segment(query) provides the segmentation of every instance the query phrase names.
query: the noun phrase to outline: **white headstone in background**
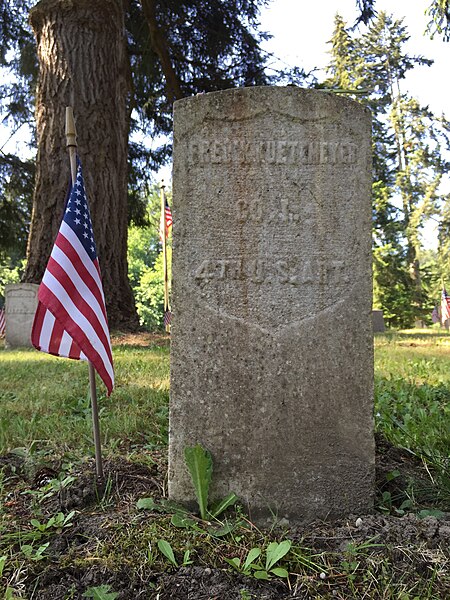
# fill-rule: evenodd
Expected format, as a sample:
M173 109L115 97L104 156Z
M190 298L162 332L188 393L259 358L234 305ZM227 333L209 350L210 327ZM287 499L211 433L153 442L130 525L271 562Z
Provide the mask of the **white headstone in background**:
M373 328L374 333L380 332L384 332L385 330L385 326L383 314L383 311L378 309L374 309L372 312Z
M6 347L31 347L31 330L38 302L38 291L39 285L30 283L20 283L18 284L8 284L5 288L5 304L6 324L5 341Z

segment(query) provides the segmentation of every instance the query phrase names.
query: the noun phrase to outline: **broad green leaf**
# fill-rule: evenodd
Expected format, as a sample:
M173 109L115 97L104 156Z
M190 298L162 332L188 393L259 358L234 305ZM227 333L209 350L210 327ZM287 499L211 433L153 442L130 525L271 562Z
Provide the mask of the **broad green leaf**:
M212 526L206 528L207 532L213 537L222 537L228 534L236 528L236 524L232 523L226 523L226 524L220 527L216 527Z
M45 524L41 524L38 520L32 518L30 522L33 527L37 528L41 532L45 530L46 526Z
M238 498L233 492L228 495L222 500L215 504L211 510L210 513L212 517L216 517L226 510L229 507L235 504Z
M169 513L183 513L188 514L189 512L185 507L181 506L170 500L163 498L160 502L160 508L162 512Z
M137 508L139 509L148 510L154 510L157 505L151 497L145 497L147 498L142 498L138 500L137 504Z
M207 520L208 516L207 505L209 489L212 473L212 460L210 452L198 444L193 447L186 447L184 453L187 466L190 472L196 495L200 511L200 515L203 520Z
M240 571L240 564L241 562L239 558L237 557L236 557L232 559L225 558L225 561L239 571Z
M261 555L261 549L257 547L255 547L250 550L245 561L244 566L244 570L247 570L254 561L255 560Z
M288 553L291 547L292 543L290 540L285 540L280 543L273 542L268 545L266 552L266 570L268 571L282 558Z
M269 580L270 578L268 573L264 570L257 570L259 571L255 571L253 575L257 579L265 580Z
M160 539L157 543L158 547L161 552L174 566L178 567L178 564L175 558L171 545L166 541L162 539Z
M84 598L91 598L94 600L115 600L119 594L110 590L110 585L100 585L102 586L88 588L83 595Z
M396 470L394 470L392 471L387 473L386 475L386 479L388 482L393 480L401 475L400 471Z
M272 573L279 577L288 578L289 574L287 570L283 568L278 567L274 567L276 568L271 569L271 573Z
M30 557L31 557L33 550L33 549L32 545L26 544L25 544L21 546L21 550L25 556Z
M178 513L176 513L172 516L171 523L172 525L179 528L187 528L191 527L195 525L195 521L186 515Z
M418 517L421 519L430 516L437 518L437 519L445 517L445 513L437 509L424 509L418 512Z
M75 514L75 511L71 511L64 519L64 526L68 526L69 521L71 521Z

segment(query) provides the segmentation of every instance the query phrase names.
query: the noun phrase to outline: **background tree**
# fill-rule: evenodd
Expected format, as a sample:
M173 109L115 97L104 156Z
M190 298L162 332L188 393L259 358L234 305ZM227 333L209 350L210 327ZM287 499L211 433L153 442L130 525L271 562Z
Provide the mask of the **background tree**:
M25 281L40 282L60 220L69 173L64 147L63 112L66 105L72 105L76 116L79 142L103 275L108 314L112 326L123 329L136 327L138 322L127 275L126 254L127 228L127 152L130 131L153 137L168 134L171 129L172 101L185 95L242 85L262 84L268 82L264 69L264 57L258 45L263 36L256 33L258 9L263 0L167 0L159 2L152 0L122 2L114 0L84 0L74 3L63 0L42 0L30 11L30 20L36 37L39 67L39 81L36 94L37 170L25 276ZM135 142L130 147L129 156L133 161L131 172L131 196L135 209L131 214L137 219L143 216L138 202L144 174L156 169L168 155L167 143L153 153ZM23 104L23 117L28 106L22 90L11 85L3 90L11 114L20 115L14 108ZM22 36L24 47L30 43L30 37L15 14L9 32ZM31 75L24 82L30 91L34 81ZM19 8L28 8L25 0ZM20 69L20 61L13 66Z
M347 29L341 17L336 18L331 52L332 58L329 68L330 77L325 84L330 87L359 90L353 97L368 105L373 115L374 225L374 254L375 300L386 313L388 320L395 325L411 325L415 318L422 318L429 308L420 270L421 232L425 219L439 213L443 198L440 187L443 177L450 171L450 165L445 157L445 150L450 148L448 136L449 125L444 117L437 117L426 107L422 107L417 100L401 92L401 83L407 72L417 65L428 65L432 62L423 57L411 56L405 52L404 45L409 38L402 20L395 20L382 11L364 33L359 35Z
M160 210L161 204L160 191L155 185L147 197L146 210L147 225L143 226L130 225L128 239L128 260L130 280L136 302L140 325L151 331L163 330L164 326L163 320L164 310L164 278L162 248L159 232L160 226ZM167 241L168 274L170 281L171 267L171 235ZM170 204L170 195L167 196Z
M61 154L62 115L52 112L54 108L77 102L80 95L69 92L70 87L86 85L86 95L75 108L82 150L87 174L97 238L104 275L111 274L105 288L111 324L117 327L136 327L137 320L126 276L125 242L127 233L123 221L142 223L145 218L145 198L150 176L170 156L170 138L155 149L149 149L137 141L139 137L153 138L170 135L172 101L182 96L234 86L286 81L284 73L269 80L265 73L265 56L259 45L265 35L258 33L258 9L266 0L105 0L71 2L65 0L40 0L31 16L40 50L41 72L37 118L39 147L35 196L26 281L39 281L50 250L55 224L61 214L68 169L56 159L54 167L41 164L42 156ZM9 74L0 87L0 111L4 122L13 127L31 123L30 143L34 148L33 108L35 104L38 67L34 38L27 24L28 12L34 2L30 0L0 0L0 64ZM95 31L101 32L99 16L103 10L114 42L111 66L116 75L108 71L109 61L100 60L97 70L89 61L84 72L81 48L92 57L92 43L106 55L105 40L95 40ZM108 185L102 152L94 159L94 128L109 149L114 146L114 135L118 142L111 173L118 174L119 182ZM9 181L12 164L16 181L25 180L22 174L27 167L24 161L13 161L0 153L0 187ZM119 92L117 102L120 125L114 132L106 116L112 105L102 110L100 99ZM363 23L374 17L374 0L356 0ZM58 20L62 14L69 17L71 31L63 32ZM11 202L18 200L19 210L29 202L29 190L25 199L11 194ZM3 213L7 221L17 217L17 207L9 207ZM128 169L124 158L123 141L128 133ZM294 82L302 81L304 73L294 68L292 75ZM441 11L436 13L442 32L447 16ZM95 89L92 84L94 69L103 77ZM435 0L432 5L446 9L441 0ZM27 229L29 219L22 219L23 226ZM93 179L98 171L102 183ZM57 49L62 55L57 59L53 54ZM124 178L128 182L127 195L124 189ZM94 119L87 118L90 110Z

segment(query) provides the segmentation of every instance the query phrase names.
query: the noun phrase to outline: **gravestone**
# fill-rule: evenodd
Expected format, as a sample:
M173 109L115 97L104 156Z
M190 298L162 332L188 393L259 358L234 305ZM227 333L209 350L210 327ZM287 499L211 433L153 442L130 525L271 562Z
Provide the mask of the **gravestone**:
M213 460L212 496L218 498L234 491L255 520L262 522L271 515L301 521L367 511L373 506L374 475L371 247L371 152L369 112L358 103L331 93L298 89L261 87L229 90L178 100L174 107L173 252L173 322L171 348L171 384L169 466L169 495L174 501L194 506L195 494L184 460L184 448L198 443L211 452Z
M375 309L372 311L373 329L374 333L377 332L384 332L385 330L385 326L383 312L384 311Z
M9 284L5 286L5 306L6 324L5 341L6 347L32 347L31 340L31 330L38 301L38 285L30 283L21 283L19 284Z

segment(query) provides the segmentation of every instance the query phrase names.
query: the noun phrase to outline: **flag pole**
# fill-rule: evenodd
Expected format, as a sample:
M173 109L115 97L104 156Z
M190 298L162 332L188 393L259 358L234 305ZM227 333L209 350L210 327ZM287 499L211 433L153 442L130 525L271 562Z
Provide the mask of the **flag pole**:
M102 457L101 452L100 431L98 411L97 394L96 389L95 370L93 364L88 360L92 417L93 425L93 431L95 450L96 472L98 480L103 480L104 476ZM73 108L69 106L66 109L66 123L65 127L66 139L66 145L69 151L72 185L74 185L76 180L77 165L76 162L77 137L73 113Z
M167 238L167 227L165 211L166 198L165 197L165 186L163 181L160 185L161 189L161 235L162 239L163 261L164 285L164 320L166 320L166 316L169 310L169 299L168 280L167 257L167 246L166 242ZM166 332L170 332L170 324L166 322L165 327Z

